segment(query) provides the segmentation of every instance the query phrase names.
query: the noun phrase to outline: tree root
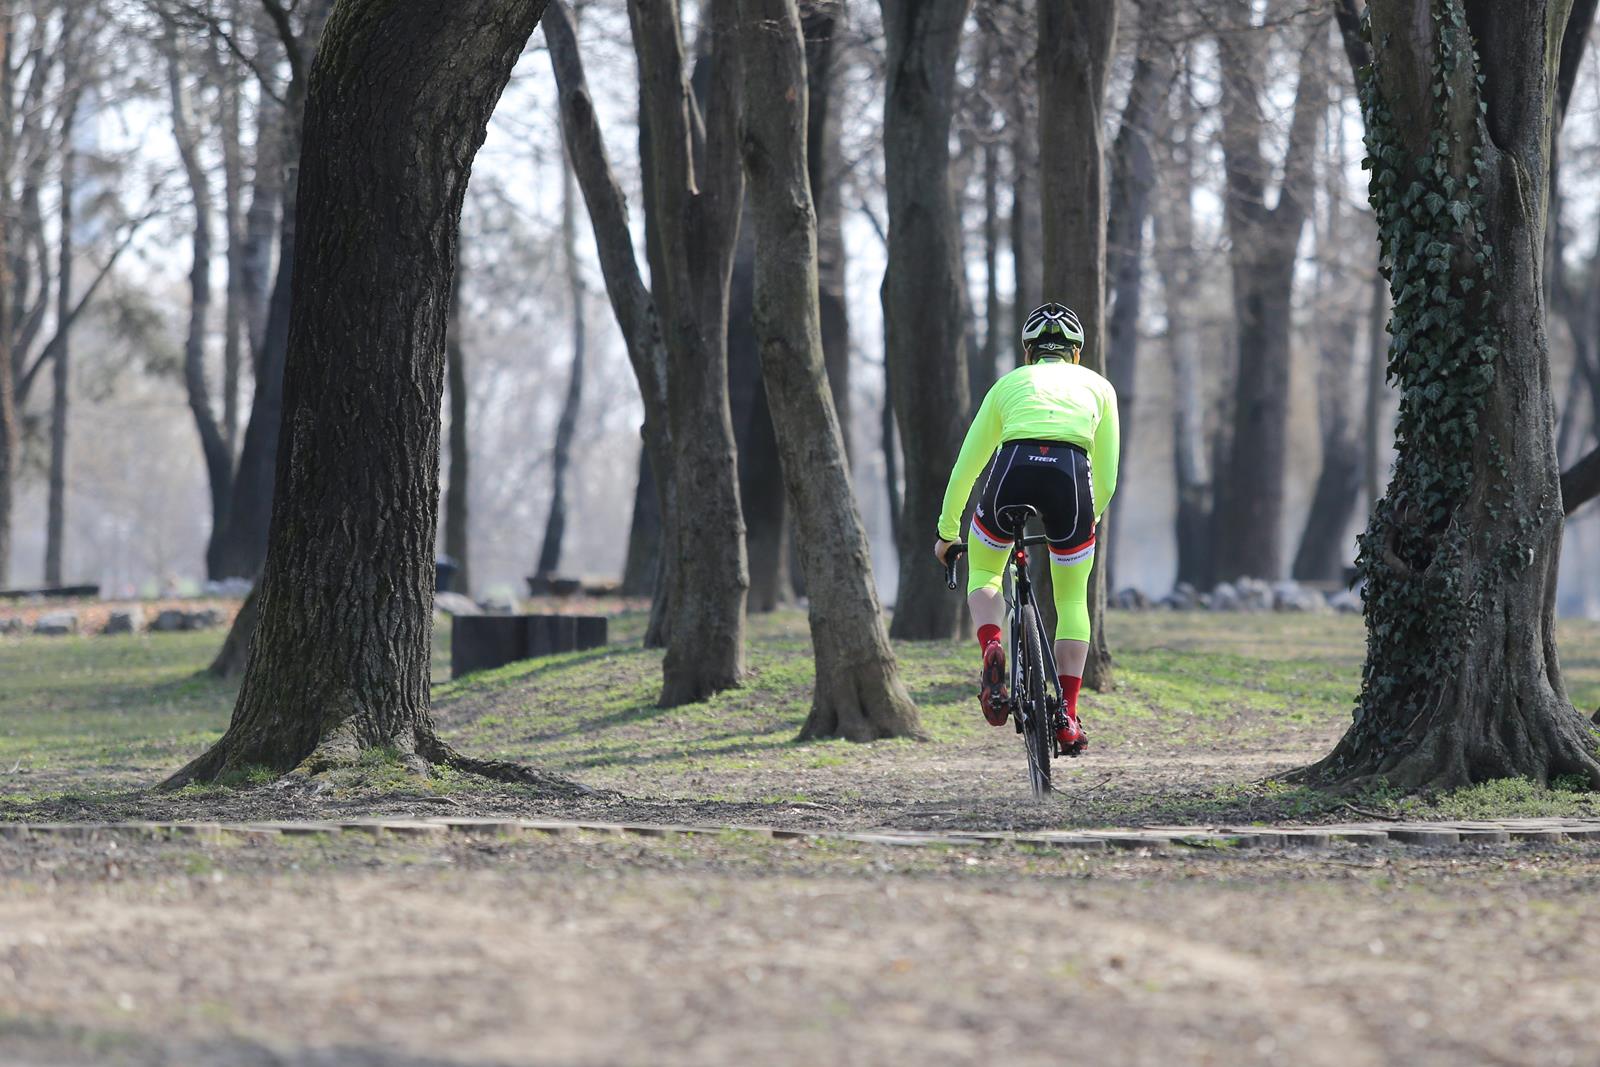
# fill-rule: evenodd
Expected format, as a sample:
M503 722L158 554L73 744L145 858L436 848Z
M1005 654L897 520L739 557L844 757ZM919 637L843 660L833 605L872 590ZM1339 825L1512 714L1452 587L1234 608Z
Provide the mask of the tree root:
M397 738L384 745L365 744L347 725L324 738L310 753L280 773L280 780L310 781L314 778L360 770L372 766L365 758L374 751L386 748L409 775L426 780L442 767L496 782L533 786L548 795L561 798L594 797L602 794L573 780L520 763L478 759L461 754L434 734L429 724L416 729L415 735ZM257 767L282 768L284 754L254 751L227 734L208 751L159 784L156 790L169 793L193 784L211 783L231 772Z
M1510 710L1496 718L1440 723L1431 722L1432 715L1422 717L1404 740L1386 752L1375 753L1358 750L1348 734L1327 758L1283 776L1286 781L1316 786L1343 797L1375 790L1397 791L1403 794L1452 790L1504 778L1525 778L1547 788L1557 778L1582 778L1591 790L1600 792L1600 751L1587 718L1566 705L1548 708L1528 706Z

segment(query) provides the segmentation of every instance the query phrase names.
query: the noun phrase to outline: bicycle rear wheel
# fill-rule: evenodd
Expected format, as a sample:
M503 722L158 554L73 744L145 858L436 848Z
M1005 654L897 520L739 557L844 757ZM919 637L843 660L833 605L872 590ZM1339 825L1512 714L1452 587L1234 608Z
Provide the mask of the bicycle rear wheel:
M1024 718L1023 737L1027 752L1031 784L1034 795L1041 798L1052 792L1051 759L1053 751L1053 739L1050 735L1050 719L1044 666L1042 626L1035 608L1030 604L1023 607L1021 616L1023 656L1022 667L1023 682L1019 709Z

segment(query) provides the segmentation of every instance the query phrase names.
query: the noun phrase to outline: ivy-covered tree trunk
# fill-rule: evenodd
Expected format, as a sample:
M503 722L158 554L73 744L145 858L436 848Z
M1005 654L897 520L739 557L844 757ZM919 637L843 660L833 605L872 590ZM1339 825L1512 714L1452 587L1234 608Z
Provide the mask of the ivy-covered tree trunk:
M1363 87L1373 202L1393 301L1389 371L1402 388L1396 470L1360 544L1369 645L1355 723L1331 754L1308 772L1349 786L1380 780L1400 789L1449 788L1501 777L1524 776L1541 783L1569 775L1600 788L1594 733L1566 699L1552 629L1562 519L1546 333L1542 255L1558 49L1571 0L1375 0L1369 11L1374 63Z
M253 766L311 772L353 761L366 749L388 749L416 772L438 762L510 775L517 769L460 758L436 736L428 705L444 343L463 197L491 113L544 6L544 0L463 0L441 5L396 5L385 0L340 0L310 76L303 146L291 335L284 378L284 422L266 561L259 590L259 617L232 722L220 742L167 781L171 788Z

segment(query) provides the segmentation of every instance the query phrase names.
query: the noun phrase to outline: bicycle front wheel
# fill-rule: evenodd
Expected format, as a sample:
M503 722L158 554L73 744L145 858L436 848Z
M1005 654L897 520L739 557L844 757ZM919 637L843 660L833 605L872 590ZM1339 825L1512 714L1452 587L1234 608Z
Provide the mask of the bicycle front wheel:
M1022 608L1021 625L1023 633L1022 690L1019 710L1024 717L1023 737L1027 752L1031 785L1035 797L1042 798L1052 792L1051 759L1053 750L1044 663L1042 625L1035 608L1030 604Z

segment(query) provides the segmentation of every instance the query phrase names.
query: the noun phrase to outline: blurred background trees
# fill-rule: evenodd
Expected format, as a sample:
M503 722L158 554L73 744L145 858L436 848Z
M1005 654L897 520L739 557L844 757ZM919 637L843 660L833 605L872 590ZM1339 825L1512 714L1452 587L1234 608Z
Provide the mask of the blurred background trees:
M829 382L880 593L901 636L953 636L961 613L927 556L930 504L973 404L1016 360L1017 315L1046 296L1093 308L1099 295L1045 290L1048 161L1103 144L1108 217L1104 365L1123 393L1128 458L1102 560L1115 582L1153 596L1243 575L1340 583L1374 495L1387 480L1397 399L1380 373L1388 293L1378 286L1349 29L1361 3L1120 2L1096 138L1065 130L1059 110L1042 107L1038 9L1030 0L915 5L808 0L798 5L807 53L808 174L816 208L822 337ZM0 389L0 574L10 586L95 582L118 594L257 576L270 512L293 249L299 113L326 0L10 0L0 142L6 389ZM623 579L634 595L666 589L682 548L670 518L674 472L648 460L669 447L655 304L674 259L649 186L653 140L626 0L585 0L568 44L587 72L582 118L603 137L612 205L599 207L549 65L561 55L536 31L494 118L467 197L450 360L440 550L465 561L466 591L481 598L521 594L528 575ZM1600 211L1600 81L1588 40L1594 5L1580 4L1562 67L1559 181L1550 205L1551 367L1561 461L1576 491L1597 440ZM742 538L751 612L794 601L805 587L753 334L754 233L735 219L729 244L726 403L738 517L717 516ZM715 143L715 36L710 0L680 9L690 159ZM1600 518L1580 507L1567 525L1559 588L1563 612L1600 614ZM1092 234L1061 235L1068 262L1093 254ZM702 440L717 418L685 411L682 428ZM738 570L731 543L713 551L714 566Z

